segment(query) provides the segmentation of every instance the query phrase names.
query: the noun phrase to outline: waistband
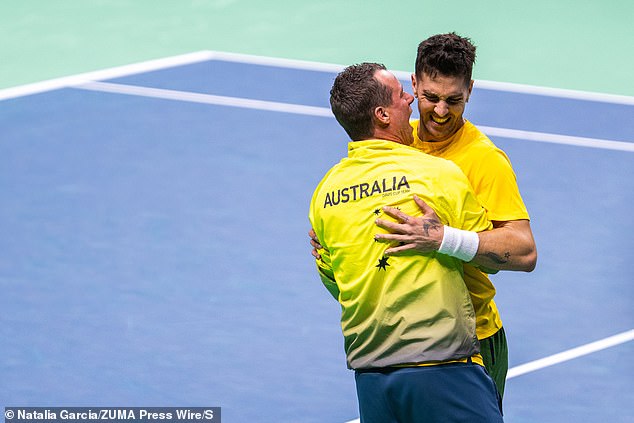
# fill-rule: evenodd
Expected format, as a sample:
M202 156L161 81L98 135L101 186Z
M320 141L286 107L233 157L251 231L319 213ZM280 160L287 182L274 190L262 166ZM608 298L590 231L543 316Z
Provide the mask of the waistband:
M428 367L458 364L479 365L484 367L482 356L479 353L463 359L444 361L440 362L418 363L405 364L396 366L383 367L360 369L353 369L359 373L367 373L371 372L382 373L387 373L401 369L406 368Z

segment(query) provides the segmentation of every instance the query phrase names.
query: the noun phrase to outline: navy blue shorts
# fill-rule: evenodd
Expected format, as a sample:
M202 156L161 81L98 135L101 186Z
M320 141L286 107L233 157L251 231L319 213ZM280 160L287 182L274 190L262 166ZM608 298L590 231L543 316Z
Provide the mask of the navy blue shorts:
M360 411L361 423L459 423L494 423L503 422L499 399L495 384L482 366L470 363L453 363L444 365L373 370L355 372L355 378Z

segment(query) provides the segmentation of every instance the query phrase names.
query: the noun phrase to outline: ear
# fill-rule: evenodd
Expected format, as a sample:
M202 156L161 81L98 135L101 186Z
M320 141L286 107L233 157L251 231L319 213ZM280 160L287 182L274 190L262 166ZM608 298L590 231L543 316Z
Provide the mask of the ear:
M382 106L379 106L374 109L374 119L377 126L384 127L388 126L390 122L390 117L388 112L386 108Z
M412 73L411 76L412 87L413 93L415 98L419 98L417 96L416 84L416 80L417 81L415 73Z
M468 90L468 94L467 97L466 102L468 102L473 88L474 82L474 80L471 80L469 84Z

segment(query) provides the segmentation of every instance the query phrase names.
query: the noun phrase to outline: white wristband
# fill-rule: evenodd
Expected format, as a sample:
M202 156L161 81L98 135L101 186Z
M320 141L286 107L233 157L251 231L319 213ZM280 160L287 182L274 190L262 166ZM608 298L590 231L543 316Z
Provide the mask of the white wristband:
M478 233L454 228L448 226L444 226L444 233L442 242L438 250L439 252L459 259L466 262L471 261L475 256L477 252L479 244Z

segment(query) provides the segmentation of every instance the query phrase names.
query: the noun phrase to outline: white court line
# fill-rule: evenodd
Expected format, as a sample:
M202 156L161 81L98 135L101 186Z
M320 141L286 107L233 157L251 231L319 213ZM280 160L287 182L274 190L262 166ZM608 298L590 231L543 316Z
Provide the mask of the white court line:
M630 330L613 336L559 353L509 369L507 376L507 380L512 378L573 359L634 340L634 330ZM348 423L360 423L360 419L356 419L345 422Z
M199 52L148 61L91 72L53 79L35 83L0 90L0 101L13 98L31 95L63 88L72 87L89 81L109 79L147 72L210 60L213 56L213 52L207 51Z
M292 59L279 58L227 52L212 51L213 59L223 61L238 63L287 68L292 69L326 72L337 73L344 69L344 65Z
M560 144L596 148L634 152L634 142L616 141L590 138L528 131L478 125L476 126L489 136L497 136L507 138Z
M507 379L513 378L534 371L570 360L624 343L630 341L634 340L634 329L587 344L556 354L511 368L508 372Z
M523 84L482 80L476 80L474 85L478 88L501 91L564 98L589 101L593 101L627 105L634 105L634 96L629 96L585 91L545 87ZM233 62L307 70L331 72L339 72L346 66L320 62L316 62L242 54L221 52L213 52L214 59ZM411 72L391 70L399 79L409 81L411 78Z
M76 84L74 88L96 91L156 98L216 105L238 107L270 111L327 117L333 117L330 108L240 98L153 88L111 83L87 81L81 84ZM484 126L477 126L488 135L508 138L561 144L604 149L634 152L634 142L629 142L606 140L536 132Z
M24 96L67 87L76 87L86 89L177 100L294 113L328 117L332 116L330 109L317 107L202 94L138 87L96 82L100 80L109 79L211 60L218 60L243 63L330 72L337 72L344 67L340 65L231 53L208 51L202 51L193 53L122 66L0 90L0 100ZM634 151L634 143L516 130L512 129L480 126L483 131L489 135L509 138L624 151ZM634 97L616 96L605 94L566 90L559 90L525 85L476 80L476 84L488 89L565 97L634 105ZM397 76L408 80L409 73L396 71Z
M586 101L593 101L625 105L634 105L634 96L630 96L592 92L537 86L513 83L483 80L476 80L473 85L477 88L508 92L519 93L546 96Z
M102 80L203 61L214 60L270 66L336 73L346 66L335 64L234 53L222 52L206 50L187 54L112 68L39 82L0 90L0 100L24 96L76 85L77 81L96 80ZM634 96L630 96L546 87L522 84L482 80L475 80L475 86L484 89L573 99L627 105L634 105ZM411 72L392 70L402 80L410 81Z
M270 111L328 117L333 117L331 110L327 108L286 103L223 96L145 87L99 82L86 82L73 88L121 94L190 102L226 106L238 107Z

